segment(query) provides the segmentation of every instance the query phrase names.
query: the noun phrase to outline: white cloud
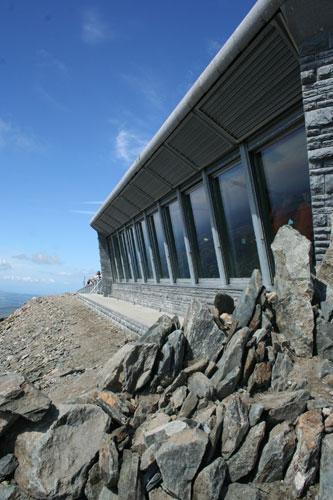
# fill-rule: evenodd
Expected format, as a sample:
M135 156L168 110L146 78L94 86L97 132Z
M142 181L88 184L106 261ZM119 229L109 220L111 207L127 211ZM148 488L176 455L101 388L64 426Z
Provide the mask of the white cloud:
M23 253L24 254L18 254L13 256L13 258L21 260L26 260L31 261L37 264L61 264L61 260L54 254L49 255L41 252L39 252L31 256L29 256Z
M80 203L82 204L95 205L99 205L103 203L103 201L85 201Z
M95 213L94 211L82 210L71 210L71 213L84 214L94 215Z
M121 129L118 134L116 138L115 144L117 157L124 160L128 162L134 161L141 152L146 145L148 141L147 139L143 137L138 133L129 130Z
M59 59L55 57L45 49L39 49L37 52L37 65L41 67L48 68L53 68L57 70L57 71L66 75L68 74L68 69L65 63Z
M20 129L20 127L13 125L10 121L6 121L0 118L0 148L11 146L17 146L18 148L31 151L39 150L43 149L41 145L34 135L30 132L26 132Z
M96 9L86 9L83 14L83 18L81 36L84 42L91 45L95 45L100 43L112 37L112 33L110 31L108 27L101 19Z
M0 271L3 271L11 269L12 267L10 263L4 259L0 259Z
M7 275L3 277L4 280L11 281L20 281L32 283L56 283L55 279L49 278L45 278L39 279L28 276L8 275Z

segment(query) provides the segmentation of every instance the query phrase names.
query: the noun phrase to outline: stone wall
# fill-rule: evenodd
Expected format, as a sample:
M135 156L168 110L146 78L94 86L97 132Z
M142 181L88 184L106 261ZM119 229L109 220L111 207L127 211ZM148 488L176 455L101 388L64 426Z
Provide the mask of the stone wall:
M320 263L329 244L330 232L330 215L333 211L333 83L333 29L322 31L303 43L300 49L300 55L303 101L307 134L310 182L311 190L316 261Z
M178 314L184 316L192 299L197 298L206 302L210 305L213 305L216 293L222 288L205 288L198 286L172 286L155 284L123 283L112 283L112 297L149 307L174 314ZM227 291L236 301L242 292L241 287L238 290L234 289L227 289Z
M111 265L108 244L107 239L100 234L98 234L99 248L101 268L102 275L103 279L102 284L103 296L107 296L111 294L112 282Z

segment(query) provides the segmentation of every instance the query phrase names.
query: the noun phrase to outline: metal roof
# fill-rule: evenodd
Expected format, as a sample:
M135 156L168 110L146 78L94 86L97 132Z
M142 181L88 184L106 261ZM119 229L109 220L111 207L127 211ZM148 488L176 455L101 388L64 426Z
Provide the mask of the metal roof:
M295 103L302 101L297 49L279 8L298 0L259 0L159 130L114 189L90 222L91 226L106 237L135 216L207 166L218 160L270 120Z

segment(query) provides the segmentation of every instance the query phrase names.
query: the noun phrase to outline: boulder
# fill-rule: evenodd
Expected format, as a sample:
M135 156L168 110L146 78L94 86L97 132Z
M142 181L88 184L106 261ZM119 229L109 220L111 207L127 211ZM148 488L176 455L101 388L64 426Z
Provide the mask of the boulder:
M137 343L153 343L157 345L161 348L169 334L176 329L179 328L179 320L177 316L171 318L164 314L141 336Z
M117 392L125 391L133 393L143 388L151 377L153 368L158 350L158 345L151 343L129 343L122 347L106 364L103 368L101 374L101 381L100 385L102 389Z
M256 268L252 273L251 278L247 286L243 292L240 298L238 303L235 308L232 317L233 321L237 320L240 327L247 327L253 315L255 308L257 299L260 294L262 290L262 280L260 271Z
M5 455L0 459L0 482L7 478L8 476L12 475L16 468L17 468L18 464L16 457L11 453L9 453Z
M274 427L270 433L268 442L264 447L261 455L255 480L260 483L278 481L283 479L285 470L294 452L296 444L296 436L293 428L288 422L284 422Z
M220 494L226 475L227 467L223 457L219 457L200 472L194 482L192 500L215 500L220 498Z
M174 410L179 410L181 407L186 397L187 393L187 388L185 385L176 389L170 400L170 402Z
M214 393L214 386L211 380L207 378L204 374L200 372L196 372L188 378L188 387L191 393L198 397L198 398L202 398L211 399Z
M88 471L94 461L99 448L99 443L110 423L109 417L97 406L88 404L82 405L59 405L57 418L47 430L43 430L42 424L36 425L36 429L21 433L16 440L14 453L20 463L15 473L15 479L20 488L28 492L36 499L47 499L78 498L82 493L87 479Z
M262 404L258 403L259 404L252 404L250 408L248 416L249 420L250 427L252 427L257 424L260 419L261 416L264 408L263 408Z
M119 477L118 486L118 498L122 500L133 500L143 498L143 493L141 481L139 474L139 466L140 458L137 453L133 453L129 450L125 449L123 453L123 459Z
M287 225L280 228L271 246L273 252L275 264L275 278L274 283L278 298L276 305L275 303L276 321L280 332L286 335L292 347L297 355L306 357L312 355L313 345L313 337L314 321L311 303L314 290L313 282L311 276L311 242L290 226Z
M256 353L255 348L252 348L248 350L245 361L243 373L242 382L243 385L247 385L248 381L249 378L252 373L256 363Z
M204 357L215 362L223 349L224 341L226 337L224 333L219 329L214 320L211 312L207 304L195 299L189 305L184 321L184 334L187 341L186 360L199 359Z
M215 296L214 301L214 305L217 309L219 314L220 315L224 313L232 314L234 309L234 300L231 296L224 292L218 292Z
M1 500L15 500L20 497L17 496L18 493L16 488L15 487L15 486L7 484L0 484L0 496Z
M182 330L176 330L169 335L167 340L160 351L159 360L157 368L157 376L163 386L166 387L180 371L183 363L185 347L185 338Z
M216 393L219 398L222 399L232 393L236 387L242 372L242 361L244 349L251 331L246 326L235 333L226 347L220 360L217 365L218 369L217 370L211 379L216 389Z
M94 500L98 499L102 489L103 489L104 485L102 481L98 462L96 463L90 469L88 474L88 478L87 482L85 486L84 493L88 500Z
M153 446L151 445L156 444L162 445L166 441L173 435L180 432L185 431L188 427L187 423L183 421L179 420L174 420L143 432L145 440L147 447Z
M163 488L172 495L181 500L191 500L191 483L197 472L200 465L206 449L208 441L207 434L199 429L187 429L182 432L173 435L163 444L156 454L156 460L163 478Z
M117 485L118 480L119 476L118 461L118 452L114 441L109 434L104 434L100 442L99 449L99 466L102 482L107 486L112 487Z
M314 483L319 465L319 457L321 441L324 428L320 410L312 410L305 413L299 417L296 429L297 439L297 446L296 451L286 473L285 481L292 485L295 498L300 498L306 491L309 486Z
M198 402L198 397L190 391L185 399L183 404L179 413L179 417L186 418L190 417L194 411L197 406Z
M96 398L96 402L112 419L114 421L121 425L126 425L129 419L127 415L129 414L129 410L127 406L121 399L118 395L110 391L103 391L98 394Z
M331 226L330 245L326 252L322 261L317 271L317 277L332 287L333 287L333 233L332 229L333 223L333 216L331 213Z
M243 402L245 398L238 393L235 393L227 398L224 402L226 409L223 424L221 456L225 459L229 459L239 446L247 432L249 427L247 402Z
M5 430L10 425L20 416L30 421L35 422L40 421L50 407L51 402L47 396L37 389L20 373L8 373L0 377L0 419L3 420L1 427Z
M252 471L256 464L260 445L265 435L266 423L262 422L251 428L239 450L227 461L229 477L232 482L235 482L247 475Z
M251 394L255 392L268 390L271 379L271 368L269 363L257 363L252 374L250 377L248 384L248 390Z
M170 500L174 499L174 497L170 495L165 491L161 488L157 488L159 489L155 489L149 492L149 500Z
M225 414L225 406L221 403L216 406L216 416L214 425L209 435L209 447L207 455L207 463L211 462L220 443L222 431L223 422Z
M316 344L318 355L333 362L333 324L325 319L320 313L316 319Z
M322 441L321 453L320 468L320 479L319 500L332 500L333 496L333 434L325 436Z
M242 499L251 500L261 500L262 497L258 488L251 484L233 483L229 485L223 498L223 500L244 500Z
M270 425L275 425L286 420L293 421L305 410L308 400L310 396L308 391L302 389L295 391L285 391L270 393L258 394L253 398L255 403L259 403L263 406L264 410L268 412L268 416L267 419Z
M287 354L278 353L272 370L272 375L271 386L274 391L283 391L288 389L288 376L291 371L293 367L293 364L290 358Z

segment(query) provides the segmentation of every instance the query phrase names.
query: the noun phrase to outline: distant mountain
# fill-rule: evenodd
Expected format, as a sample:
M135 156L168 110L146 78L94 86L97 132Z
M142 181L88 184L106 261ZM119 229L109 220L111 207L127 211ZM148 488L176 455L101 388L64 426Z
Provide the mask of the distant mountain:
M24 303L32 299L36 295L20 293L0 291L0 317L6 317L12 312L16 309L21 307Z

